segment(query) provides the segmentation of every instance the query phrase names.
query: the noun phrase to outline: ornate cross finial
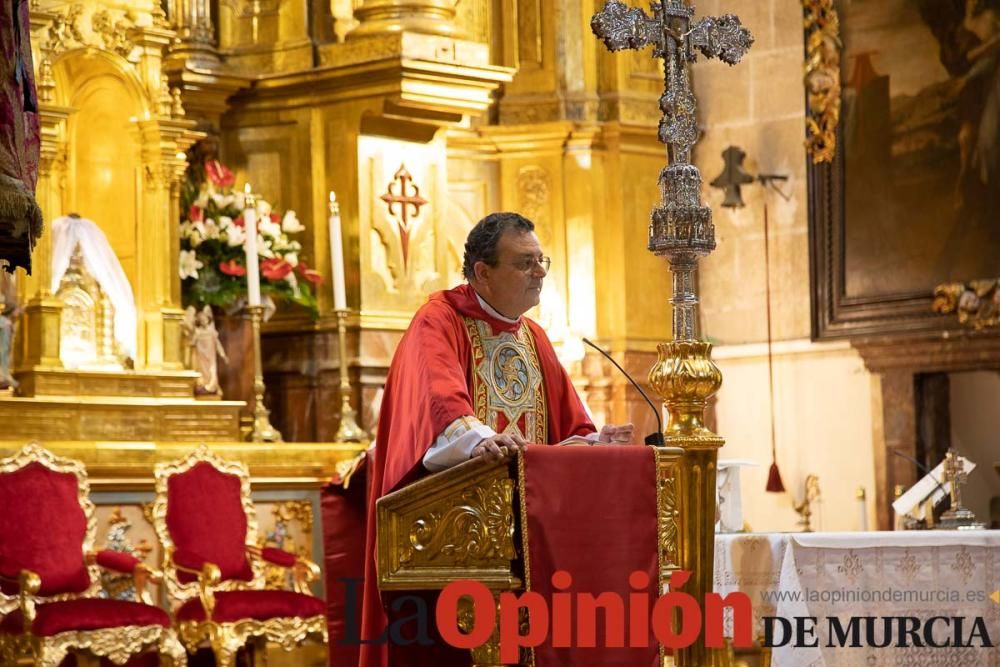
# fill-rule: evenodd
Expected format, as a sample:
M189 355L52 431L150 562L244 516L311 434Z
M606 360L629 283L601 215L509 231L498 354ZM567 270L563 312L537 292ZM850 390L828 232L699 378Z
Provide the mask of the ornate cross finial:
M592 17L591 26L594 33L612 51L653 47L653 56L664 59L664 91L659 103L663 116L659 124L658 137L668 148L668 165L661 172L659 179L661 202L652 212L648 246L655 254L668 256L674 276L674 319L673 334L675 340L694 340L696 336L697 295L694 291L693 275L698 259L715 249L715 240L710 209L702 204L700 197L701 176L697 168L691 164L691 151L698 138L696 118L696 102L688 74L688 64L696 59L698 50L707 57L719 59L731 65L738 63L753 43L752 36L736 16L730 14L692 21L693 9L683 0L666 0L651 3L652 17L639 8L630 8L619 0L609 0L601 11Z
M731 65L738 63L752 45L753 38L736 16L729 14L718 17L706 17L692 24L693 9L680 0L667 0L651 3L652 18L639 8L630 8L619 0L609 0L601 11L592 17L591 26L594 33L613 52L628 49L640 49L653 45L653 57L665 59L665 91L660 103L664 118L660 125L660 140L675 149L677 155L670 158L689 161L690 150L697 138L694 115L695 103L684 63L695 61L697 49L707 57L719 59Z

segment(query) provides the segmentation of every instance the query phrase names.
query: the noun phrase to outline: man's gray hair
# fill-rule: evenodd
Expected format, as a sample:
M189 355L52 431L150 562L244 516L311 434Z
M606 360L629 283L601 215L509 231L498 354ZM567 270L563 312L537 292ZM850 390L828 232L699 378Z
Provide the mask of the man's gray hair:
M463 268L463 272L467 280L472 281L475 277L475 264L480 261L490 266L495 266L497 262L497 247L500 237L508 230L513 230L525 233L534 231L535 226L533 222L518 213L510 212L497 212L489 215L478 222L469 233L465 245Z

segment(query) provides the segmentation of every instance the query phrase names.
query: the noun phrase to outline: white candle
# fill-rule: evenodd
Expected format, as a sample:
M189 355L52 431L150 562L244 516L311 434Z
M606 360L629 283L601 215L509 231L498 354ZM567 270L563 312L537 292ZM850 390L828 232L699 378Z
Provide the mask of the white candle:
M333 286L334 310L347 310L344 270L344 262L341 223L339 212L339 205L336 200L335 194L332 190L329 194L329 207L330 211L329 222L329 230L332 274L331 280Z
M261 305L260 290L259 263L257 244L257 226L255 204L250 184L246 183L244 190L246 197L246 207L243 214L246 239L244 247L246 255L248 294L248 306L257 306Z

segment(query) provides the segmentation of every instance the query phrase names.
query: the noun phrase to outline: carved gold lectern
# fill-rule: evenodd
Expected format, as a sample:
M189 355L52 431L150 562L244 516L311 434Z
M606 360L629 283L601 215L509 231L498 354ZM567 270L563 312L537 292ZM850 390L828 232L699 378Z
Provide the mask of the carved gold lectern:
M379 587L383 591L415 591L438 590L457 580L475 580L489 588L497 599L501 592L524 589L524 555L520 528L523 517L519 509L519 471L517 463L487 463L477 459L420 480L380 499L377 504L377 527ZM634 481L640 483L656 484L658 567L661 587L680 566L681 545L688 539L713 539L714 535L698 536L685 534L685 525L696 529L697 523L681 521L685 512L677 484L679 464L684 452L679 447L654 448L655 479ZM472 652L473 664L479 667L500 665L498 636L496 631L487 643ZM466 632L474 626L472 603L463 597L459 610L459 626ZM616 492L629 493L628 487Z

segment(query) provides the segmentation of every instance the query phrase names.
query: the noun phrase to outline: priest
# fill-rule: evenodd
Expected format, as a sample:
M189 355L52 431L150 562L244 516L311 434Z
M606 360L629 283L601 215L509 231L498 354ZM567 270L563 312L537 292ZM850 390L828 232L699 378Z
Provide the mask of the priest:
M369 500L362 637L361 667L468 664L468 654L436 642L434 646L400 645L377 640L385 636L387 617L378 591L375 552L375 500L428 473L443 470L476 456L496 462L507 459L530 443L625 443L632 440L633 425L606 425L597 433L542 327L522 315L537 304L551 260L543 254L533 223L517 213L505 212L490 214L474 226L466 240L463 271L468 283L433 295L415 315L394 356L387 379L378 428Z

